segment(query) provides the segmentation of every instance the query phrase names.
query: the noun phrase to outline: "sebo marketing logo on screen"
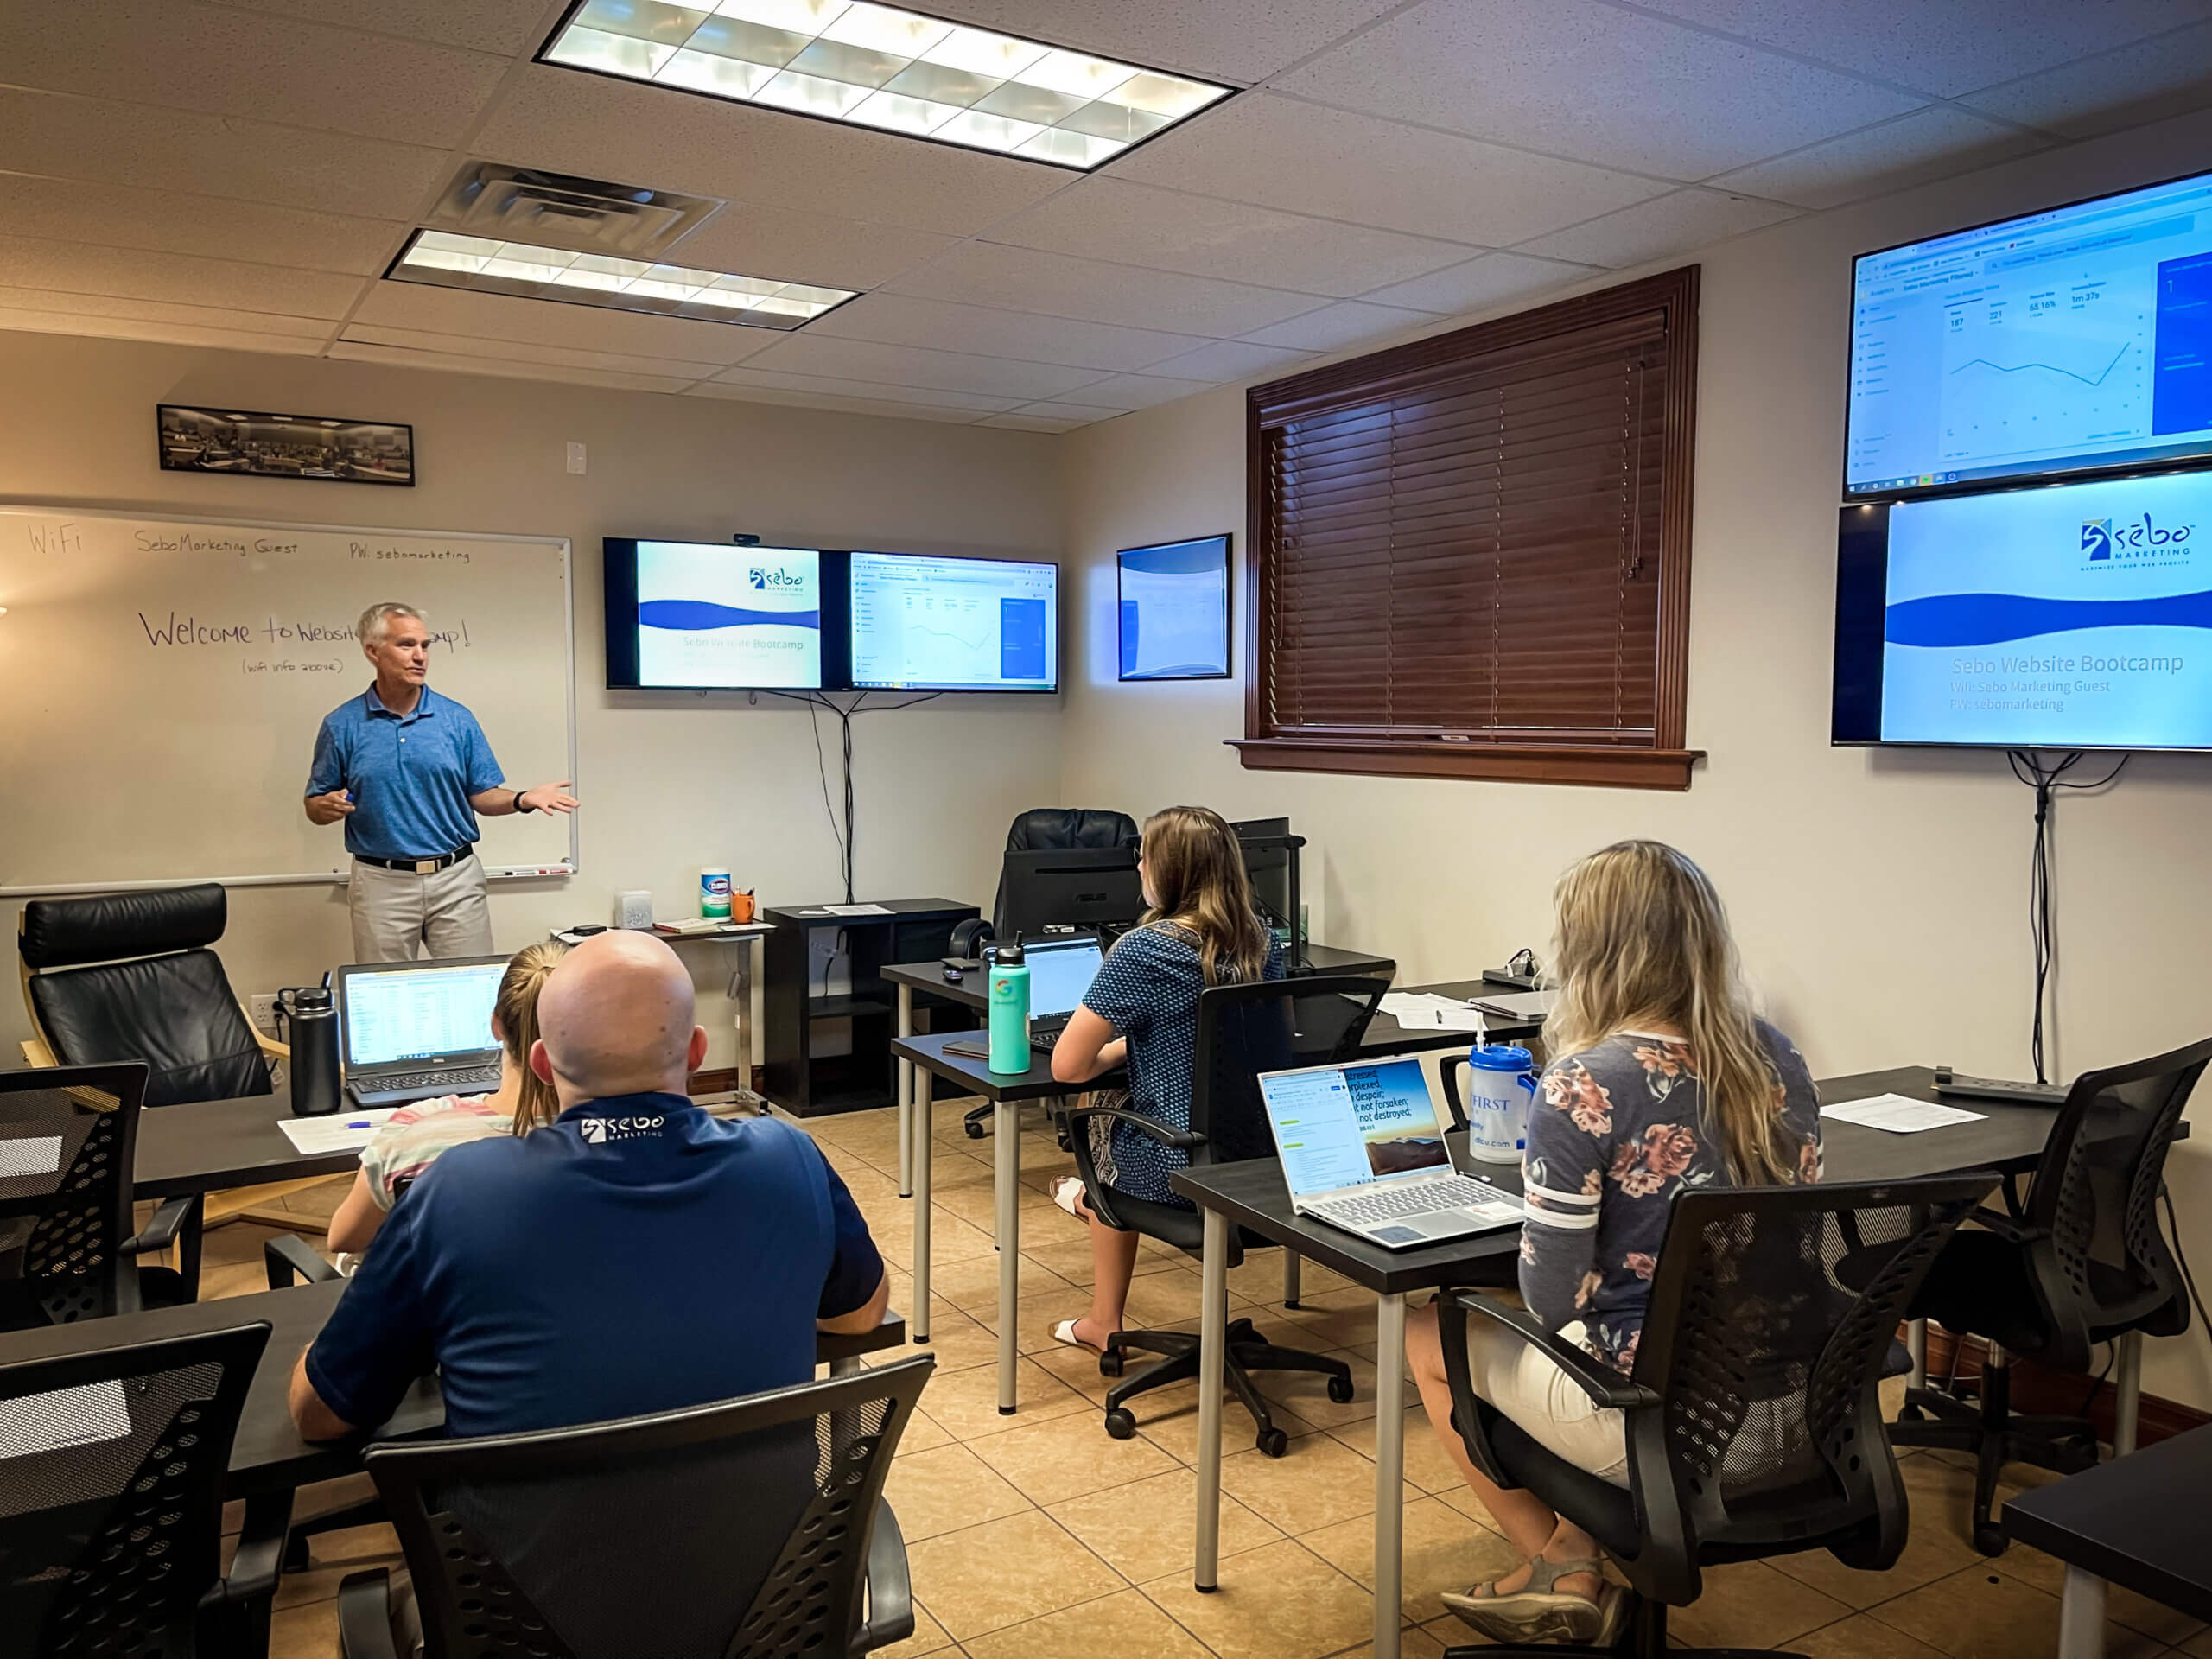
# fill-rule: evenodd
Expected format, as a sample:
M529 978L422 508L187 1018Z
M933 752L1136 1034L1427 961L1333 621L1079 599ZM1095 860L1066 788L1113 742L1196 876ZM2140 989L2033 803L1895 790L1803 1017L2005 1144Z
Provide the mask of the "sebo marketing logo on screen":
M755 566L749 569L749 586L755 591L789 591L799 589L807 585L806 578L785 567L766 567Z
M2086 556L2085 569L2090 565L2132 563L2148 560L2177 550L2191 540L2195 525L2158 524L2147 511L2139 519L2116 520L2107 518L2083 521L2081 528L2080 550Z

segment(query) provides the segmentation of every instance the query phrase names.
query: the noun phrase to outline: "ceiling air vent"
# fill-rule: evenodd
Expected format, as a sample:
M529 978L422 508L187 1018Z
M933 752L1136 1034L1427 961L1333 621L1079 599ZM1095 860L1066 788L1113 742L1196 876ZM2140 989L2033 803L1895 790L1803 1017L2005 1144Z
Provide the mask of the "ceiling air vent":
M491 162L474 162L464 166L427 219L427 225L496 242L520 242L631 259L652 260L721 205L714 200Z

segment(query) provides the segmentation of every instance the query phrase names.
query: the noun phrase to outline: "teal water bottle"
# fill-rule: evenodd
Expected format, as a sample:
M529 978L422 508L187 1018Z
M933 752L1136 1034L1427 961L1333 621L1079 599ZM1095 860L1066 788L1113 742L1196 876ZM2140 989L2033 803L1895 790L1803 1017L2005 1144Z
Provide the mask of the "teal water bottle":
M1004 1075L1026 1073L1032 1065L1029 1043L1030 972L1021 944L1016 942L990 947L988 974L988 1071Z

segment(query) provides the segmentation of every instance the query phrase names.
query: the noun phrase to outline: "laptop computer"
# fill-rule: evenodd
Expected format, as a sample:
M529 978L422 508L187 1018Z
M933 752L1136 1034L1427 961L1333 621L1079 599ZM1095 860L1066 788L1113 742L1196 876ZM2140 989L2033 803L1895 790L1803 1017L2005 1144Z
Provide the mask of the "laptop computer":
M1294 1209L1389 1249L1405 1249L1514 1225L1524 1216L1520 1199L1505 1189L1453 1171L1427 1076L1418 1058L1403 1058L1262 1073L1258 1082Z
M361 1109L391 1107L450 1094L471 1095L497 1089L500 1077L499 1045L491 1032L491 1014L508 958L493 957L346 966L337 969L334 986L346 1091Z
M1103 950L1097 935L1087 932L1022 941L1025 957L1030 970L1031 1046L1033 1052L1049 1053L1090 986L1103 963Z

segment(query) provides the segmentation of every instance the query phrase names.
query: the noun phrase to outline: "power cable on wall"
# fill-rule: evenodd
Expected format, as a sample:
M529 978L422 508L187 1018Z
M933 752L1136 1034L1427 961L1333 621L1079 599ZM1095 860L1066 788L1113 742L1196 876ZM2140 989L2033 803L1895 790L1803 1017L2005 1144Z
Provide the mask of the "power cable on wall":
M838 849L843 903L855 902L855 863L856 800L853 766L852 719L859 713L896 712L936 699L942 693L931 692L889 704L867 705L868 693L863 691L842 706L823 692L773 694L807 705L817 755L817 767L825 808ZM833 802L818 716L825 709L838 718L842 774L842 815Z
M2045 1017L2049 983L2056 954L2056 909L2050 875L2050 851L2054 833L2052 810L2058 791L2095 791L2114 783L2133 755L2123 754L2101 778L2082 782L2064 782L2064 775L2082 761L2084 751L2068 751L2054 763L2044 764L2032 750L2012 750L2007 755L2015 776L2035 791L2034 836L2031 863L2030 916L2034 958L2034 1001L2031 1021L2031 1053L2036 1083L2047 1083Z

